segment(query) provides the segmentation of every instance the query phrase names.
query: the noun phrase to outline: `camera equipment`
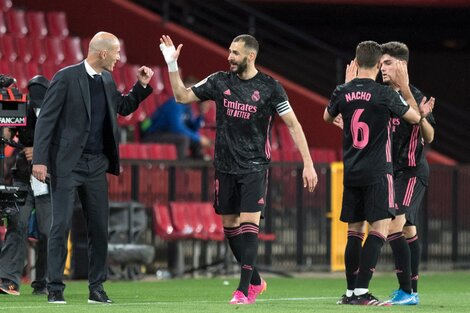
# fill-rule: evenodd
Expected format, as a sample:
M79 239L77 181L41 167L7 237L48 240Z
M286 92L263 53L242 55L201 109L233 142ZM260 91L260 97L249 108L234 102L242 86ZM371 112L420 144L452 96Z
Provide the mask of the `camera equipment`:
M10 87L17 80L7 75L0 74L0 126L5 126L11 127L26 126L27 118L27 104L28 100L25 94L23 94L16 88ZM18 213L18 204L24 204L27 196L27 191L16 187L5 185L4 176L4 152L5 144L21 148L23 147L22 145L12 142L2 136L0 139L0 218ZM0 127L0 131L3 133L3 129Z

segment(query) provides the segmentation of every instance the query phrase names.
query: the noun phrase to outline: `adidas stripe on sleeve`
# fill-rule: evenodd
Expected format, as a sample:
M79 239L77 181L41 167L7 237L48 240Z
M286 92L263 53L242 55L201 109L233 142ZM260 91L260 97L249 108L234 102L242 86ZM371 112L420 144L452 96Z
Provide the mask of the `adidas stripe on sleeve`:
M292 109L290 105L289 101L284 101L276 105L276 110L279 116L281 116L292 111Z

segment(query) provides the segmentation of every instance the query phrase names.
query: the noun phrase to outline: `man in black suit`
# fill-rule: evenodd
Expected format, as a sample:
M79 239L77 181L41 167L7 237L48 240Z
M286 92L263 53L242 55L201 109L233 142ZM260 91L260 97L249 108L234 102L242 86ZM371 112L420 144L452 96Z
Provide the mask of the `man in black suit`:
M67 239L74 206L75 193L77 190L81 201L86 222L88 238L89 266L89 294L88 303L112 303L102 287L108 273L106 268L109 211L106 172L119 175L119 160L117 114L128 115L137 109L140 102L153 92L148 83L154 73L150 68L143 66L138 70L137 77L138 81L127 95L123 95L118 91L110 73L120 58L120 43L115 35L105 32L99 32L91 39L87 58L81 63L64 68L56 73L46 94L36 127L33 163L33 174L39 181L45 181L48 170L51 176L52 210L52 223L48 246L48 303L64 304L63 289L64 291L63 274L67 252Z

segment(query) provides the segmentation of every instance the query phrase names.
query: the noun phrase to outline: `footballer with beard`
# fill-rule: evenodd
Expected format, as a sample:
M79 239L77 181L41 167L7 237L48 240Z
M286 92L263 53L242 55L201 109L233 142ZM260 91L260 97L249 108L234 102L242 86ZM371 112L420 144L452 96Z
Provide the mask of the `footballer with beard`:
M169 36L163 35L160 40L160 48L167 64L173 92L177 101L181 103L190 103L196 101L214 100L216 104L216 132L214 161L215 171L215 191L214 208L222 217L224 232L233 253L241 267L239 287L234 291L230 304L253 304L258 295L266 290L267 284L260 276L255 266L258 247L259 224L265 208L268 177L268 169L271 158L270 132L273 126L273 119L277 113L287 126L303 159L303 185L312 193L318 180L304 132L293 111L285 91L279 82L256 68L255 63L259 50L259 43L252 35L240 35L233 39L228 52L229 71L215 72L191 88L186 89L178 71L177 60L182 48L181 43L176 49Z

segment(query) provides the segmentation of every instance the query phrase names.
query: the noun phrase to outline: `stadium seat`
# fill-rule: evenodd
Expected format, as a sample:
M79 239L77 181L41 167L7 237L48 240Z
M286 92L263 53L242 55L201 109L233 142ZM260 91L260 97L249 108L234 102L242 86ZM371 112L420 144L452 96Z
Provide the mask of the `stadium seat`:
M28 79L26 76L25 68L25 64L21 62L15 62L14 66L11 66L11 71L9 72L11 76L12 76L17 80L16 84L18 88L22 91L26 92L27 88Z
M49 36L45 38L45 49L47 57L48 62L51 62L55 64L60 65L64 62L65 58L64 48L63 47L61 38Z
M9 73L10 71L10 64L11 64L8 60L0 59L0 73Z
M125 48L124 40L123 39L119 39L120 43L120 61L116 64L119 66L121 66L127 63L127 56Z
M42 76L42 72L40 68L37 63L30 61L32 62L25 63L25 71L26 77L28 81L32 79L35 76L41 74Z
M0 10L4 12L5 12L11 9L13 4L11 0L0 0Z
M67 23L66 13L61 11L55 11L51 12L47 12L46 18L47 20L49 35L52 36L56 36L61 38L65 38L69 35L69 31Z
M173 226L171 219L170 212L167 205L161 204L156 202L153 206L153 219L154 233L164 240L174 240L186 238L187 236L181 233L178 233Z
M28 40L30 41L31 50L32 58L33 61L39 64L43 64L46 60L46 51L44 45L43 40L39 38L30 37Z
M125 91L128 92L133 86L137 81L137 71L139 67L136 65L126 64L121 68L122 77L124 81L125 85Z
M29 36L34 37L40 38L44 38L48 33L47 25L46 24L45 13L41 11L27 11L26 14L26 19L27 25L29 32Z
M157 143L155 144L148 144L147 146L149 159L154 160L175 160L177 159L177 155L176 148L173 144L165 144Z
M7 30L4 14L1 10L0 12L0 35L2 35L6 34L8 30Z
M212 203L208 202L197 202L193 204L194 209L199 213L199 217L201 220L207 236L207 239L217 241L223 241L225 237L223 229L222 220L220 216L216 214Z
M17 50L15 46L14 40L12 36L8 34L4 34L6 35L0 36L0 48L1 58L9 62L15 62L18 56Z
M69 37L65 37L62 41L65 57L65 62L69 64L74 64L82 61L84 57L82 50L81 42L80 37L75 37L67 36Z
M33 57L32 53L31 42L30 38L28 37L15 37L13 41L16 47L16 51L18 56L17 58L19 62L27 63L31 61Z
M28 28L26 24L25 13L26 12L22 10L12 9L6 12L5 11L6 22L7 28L9 33L15 36L19 37L26 36L28 33Z
M60 69L60 65L55 64L50 62L46 62L40 65L40 66L42 70L42 75L46 77L47 79L51 80L55 74Z
M117 89L122 93L124 92L126 88L124 80L122 77L122 73L121 68L117 67L113 69L112 75Z
M194 223L190 220L190 216L188 215L189 211L187 205L183 202L171 202L169 203L172 221L173 227L174 225L175 230L184 235L188 238L194 238L196 233L202 231L202 225L196 225L197 229L194 228Z

